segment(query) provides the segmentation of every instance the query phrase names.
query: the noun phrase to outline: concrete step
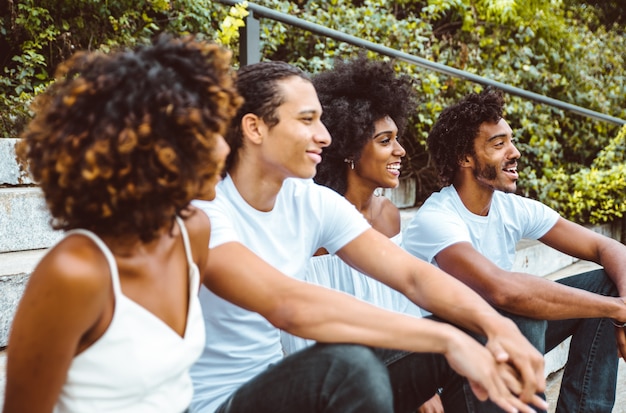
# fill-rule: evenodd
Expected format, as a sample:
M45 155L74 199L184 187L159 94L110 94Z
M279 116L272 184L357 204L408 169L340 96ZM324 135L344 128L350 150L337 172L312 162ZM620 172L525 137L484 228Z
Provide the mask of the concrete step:
M52 230L49 224L49 214L46 208L41 191L38 187L5 187L0 189L0 253L47 248L54 244L61 236L60 232Z
M50 246L57 240L60 235L52 230L48 224L49 216L40 189L36 187L30 177L17 163L14 147L18 139L0 138L0 253L7 252L45 248Z
M0 349L0 407L2 407L4 402L4 398L6 381L6 351Z
M33 184L33 183L29 176L18 164L16 158L14 147L18 139L0 138L0 185L24 185Z
M9 330L19 301L22 295L30 273L48 249L35 250L6 253L0 253L0 348L7 345Z

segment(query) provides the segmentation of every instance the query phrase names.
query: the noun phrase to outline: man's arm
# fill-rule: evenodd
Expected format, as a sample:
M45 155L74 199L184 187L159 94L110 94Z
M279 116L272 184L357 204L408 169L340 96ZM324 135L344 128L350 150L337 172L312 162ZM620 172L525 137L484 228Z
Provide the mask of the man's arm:
M618 289L620 296L626 297L626 246L618 241L595 232L582 226L562 218L561 217L549 232L539 240L544 243L568 255L581 259L594 262L603 266L608 275L613 281Z
M608 316L622 323L626 322L624 315L626 304L626 246L613 239L594 232L582 226L564 219L560 218L555 225L540 241L566 254L597 263L603 266L605 271L617 287L620 297L620 313ZM616 328L616 340L621 357L626 361L626 327Z
M626 316L626 306L620 298L607 297L570 287L526 273L505 271L494 264L479 252L468 242L460 242L447 247L435 256L440 268L469 286L494 306L509 312L529 317L550 320L577 318L611 317L623 321ZM586 231L590 233L594 240L598 235L589 230L581 231L582 233L569 234L566 241L562 239L560 244L554 242L558 235L563 236L563 222L568 222L560 219L557 223L542 239L547 244L569 254L574 253L581 259L594 260L593 248L582 246L589 243L584 236Z
M342 248L337 254L350 265L362 272L371 276L404 294L415 303L443 319L483 335L488 339L487 346L495 356L503 352L507 354L511 362L519 371L525 384L525 391L536 390L535 384L540 383L540 388L544 385L542 356L535 349L522 335L512 321L503 317L476 293L464 284L430 264L416 258L396 245L377 231L370 229L365 232Z
M543 364L541 356L537 354L535 358L536 366L532 380L525 380L523 388L506 367L505 358L499 360L489 351L472 338L455 327L425 319L420 319L384 310L361 301L343 293L299 281L284 275L258 257L239 242L229 242L210 249L206 270L205 285L215 293L225 299L248 310L258 312L275 326L296 335L325 342L347 342L419 352L433 352L443 354L456 371L469 379L478 397L482 399L488 397L506 411L532 411L523 403L532 403L541 407L542 402L534 393L544 389ZM379 234L383 241L402 251L385 237ZM521 393L520 398L514 396Z

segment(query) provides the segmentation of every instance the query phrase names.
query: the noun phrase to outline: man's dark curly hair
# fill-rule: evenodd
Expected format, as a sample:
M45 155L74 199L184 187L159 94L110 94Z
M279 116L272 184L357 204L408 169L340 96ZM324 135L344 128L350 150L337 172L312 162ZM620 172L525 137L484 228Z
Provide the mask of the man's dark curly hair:
M451 184L459 167L459 163L465 156L474 154L474 141L478 134L480 126L485 122L498 123L503 115L504 100L500 89L486 88L480 94L472 93L466 96L454 105L448 107L441 112L427 139L428 150L438 170L440 180L444 186Z
M247 114L252 113L261 118L270 128L278 124L279 119L276 113L277 108L284 103L284 95L278 86L278 82L287 78L295 76L306 80L310 80L309 76L299 68L282 61L267 61L253 64L240 68L237 73L236 86L239 93L245 100L231 121L231 126L227 132L226 139L231 149L226 162L226 171L230 170L237 160L238 150L243 145L243 136L241 128L242 118Z
M387 116L391 117L398 127L400 136L406 125L407 119L416 108L416 94L410 76L396 74L391 63L369 59L364 53L351 60L337 60L333 69L320 73L312 78L323 108L322 120L332 137L331 145L324 149L322 162L318 166L315 181L331 188L343 195L347 189L347 164L343 161L347 158L358 162L364 145L374 136L375 122Z
M100 235L120 236L136 234L144 243L155 238L159 229L173 224L175 215L186 209L192 199L207 196L209 189L207 180L219 172L220 166L213 154L218 136L224 133L241 100L234 87L230 62L231 52L215 44L196 40L192 37L178 38L161 34L152 44L106 54L95 52L79 52L59 67L54 84L36 99L34 106L35 116L27 127L17 148L18 155L42 189L52 216L52 226L56 229L86 228Z

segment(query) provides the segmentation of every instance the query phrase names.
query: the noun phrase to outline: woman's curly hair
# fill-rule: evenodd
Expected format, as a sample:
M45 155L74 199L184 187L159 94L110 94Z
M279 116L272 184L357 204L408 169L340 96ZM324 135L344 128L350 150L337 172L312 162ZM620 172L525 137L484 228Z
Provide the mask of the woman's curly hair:
M398 127L400 135L403 131L409 117L416 108L416 94L411 78L406 75L400 75L396 73L391 63L369 59L364 53L351 60L337 60L333 69L320 73L312 78L323 108L322 121L332 136L332 145L324 149L322 162L318 166L315 181L331 188L343 195L347 189L347 164L344 159L358 160L365 145L373 136L375 129L375 122L387 116L391 117Z
M448 107L441 112L427 139L428 150L437 169L441 183L445 186L451 184L459 167L459 163L465 156L474 154L474 141L478 134L481 124L485 122L498 123L503 115L504 99L500 90L492 88L486 88L480 94L472 93L466 96L454 105Z
M174 217L188 207L191 199L205 197L212 189L206 181L219 172L221 166L213 154L218 136L224 134L229 121L242 101L234 87L230 62L231 52L215 44L197 40L193 37L177 38L164 34L157 37L152 44L106 54L95 52L79 52L59 67L54 84L34 101L35 116L26 129L17 148L18 156L41 187L52 216L51 225L56 229L86 228L98 234L119 236L135 234L144 242L154 239L159 229L173 223Z

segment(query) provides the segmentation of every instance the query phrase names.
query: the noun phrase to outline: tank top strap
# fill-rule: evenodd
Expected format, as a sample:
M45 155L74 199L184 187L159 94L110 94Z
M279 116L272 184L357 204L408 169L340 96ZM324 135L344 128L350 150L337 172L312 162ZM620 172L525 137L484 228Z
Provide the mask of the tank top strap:
M74 230L67 231L65 235L66 237L72 234L80 234L85 236L93 241L99 248L105 257L108 263L110 271L112 282L113 288L116 296L121 295L121 290L117 265L113 254L105 243L94 233L88 230L82 229L72 229Z
M190 243L188 235L185 224L182 218L176 215L176 220L178 224L181 231L187 260L189 268L193 268L195 264L192 257Z

